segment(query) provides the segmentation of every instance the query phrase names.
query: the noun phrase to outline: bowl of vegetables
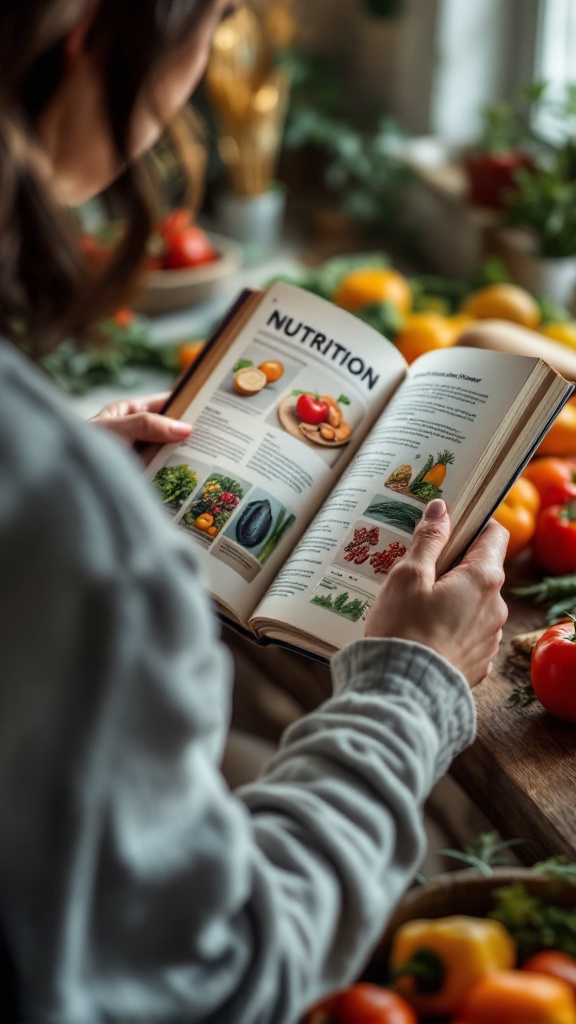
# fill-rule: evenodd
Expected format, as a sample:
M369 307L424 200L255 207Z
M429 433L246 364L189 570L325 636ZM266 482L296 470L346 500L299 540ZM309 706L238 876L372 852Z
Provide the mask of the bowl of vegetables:
M162 267L144 270L140 289L135 297L133 305L137 311L149 315L173 312L193 306L213 296L233 273L239 269L242 264L242 250L236 243L218 234L203 232L212 253L211 257L186 266Z
M489 877L466 871L449 872L411 890L400 904L360 981L330 998L309 1012L305 1024L576 1024L576 882L552 871L549 875L543 871L525 868L494 869Z
M207 231L196 223L192 210L183 207L175 210L158 222L148 241L138 289L132 301L132 307L138 312L148 315L168 313L191 307L211 297L243 263L243 251L237 243L221 235ZM122 224L118 222L105 223L98 231L82 237L81 245L88 262L98 269L107 263L122 232Z

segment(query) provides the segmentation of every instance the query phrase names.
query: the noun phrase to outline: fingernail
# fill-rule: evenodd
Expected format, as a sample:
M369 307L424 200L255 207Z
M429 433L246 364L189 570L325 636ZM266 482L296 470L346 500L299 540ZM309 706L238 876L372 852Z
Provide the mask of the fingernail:
M447 509L446 504L443 499L437 498L430 501L427 505L424 518L427 520L439 520L445 516Z
M170 426L170 433L175 437L181 437L188 436L192 429L189 424L175 421Z

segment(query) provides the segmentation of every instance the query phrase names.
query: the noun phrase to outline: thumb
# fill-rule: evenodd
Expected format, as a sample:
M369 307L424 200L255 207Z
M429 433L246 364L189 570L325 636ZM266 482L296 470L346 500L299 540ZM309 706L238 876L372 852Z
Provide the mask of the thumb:
M413 540L406 558L417 563L421 572L425 574L431 586L436 580L436 564L440 555L447 543L450 535L450 522L445 502L441 499L433 499L426 507L425 515L414 531Z

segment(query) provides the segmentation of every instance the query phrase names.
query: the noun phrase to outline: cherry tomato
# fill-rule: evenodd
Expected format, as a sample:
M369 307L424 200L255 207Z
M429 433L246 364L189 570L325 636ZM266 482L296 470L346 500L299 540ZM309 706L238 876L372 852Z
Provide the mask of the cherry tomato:
M552 976L560 979L569 984L576 997L576 959L561 950L543 950L528 958L522 965L522 969Z
M192 225L192 211L187 208L178 208L172 212L159 222L156 228L156 232L163 239L168 249L170 246L173 238L184 230Z
M135 319L135 314L133 310L126 307L124 307L116 311L110 319L117 325L121 327L127 328L131 326Z
M494 518L509 531L510 537L506 557L507 561L514 557L532 540L536 527L536 518L540 504L539 492L529 480L520 477L511 488L506 497L494 513Z
M188 226L171 237L165 259L165 265L167 269L180 269L210 262L216 258L216 253L206 233L200 228L196 226Z
M551 505L540 512L537 520L533 546L535 556L542 568L552 575L560 575L576 572L576 501L569 501L562 505Z
M531 661L531 680L533 688L542 705L553 714L562 719L576 724L576 634L574 621L566 621L550 627L541 636L533 649Z
M368 983L358 983L317 1007L307 1018L307 1024L321 1023L323 1017L327 1024L418 1024L415 1012L401 996L387 989Z
M299 418L302 422L311 425L317 425L321 423L326 419L329 409L329 403L321 399L316 395L312 393L306 393L299 396L296 405L296 411Z

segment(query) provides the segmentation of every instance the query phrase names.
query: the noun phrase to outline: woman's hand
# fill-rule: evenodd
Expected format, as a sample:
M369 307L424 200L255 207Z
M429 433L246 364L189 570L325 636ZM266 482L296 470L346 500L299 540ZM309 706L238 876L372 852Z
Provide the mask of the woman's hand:
M508 532L492 519L458 565L437 580L436 563L449 538L450 524L444 501L436 499L427 506L426 515L414 532L413 542L407 554L396 565L382 588L367 618L365 635L371 637L392 637L415 641L432 648L463 673L472 687L485 678L499 646L508 611L500 593L504 580L503 562L508 540Z
M182 440L188 436L192 428L187 424L159 414L169 396L169 392L141 398L117 401L106 406L90 421L111 431L129 444L137 442L172 443Z

